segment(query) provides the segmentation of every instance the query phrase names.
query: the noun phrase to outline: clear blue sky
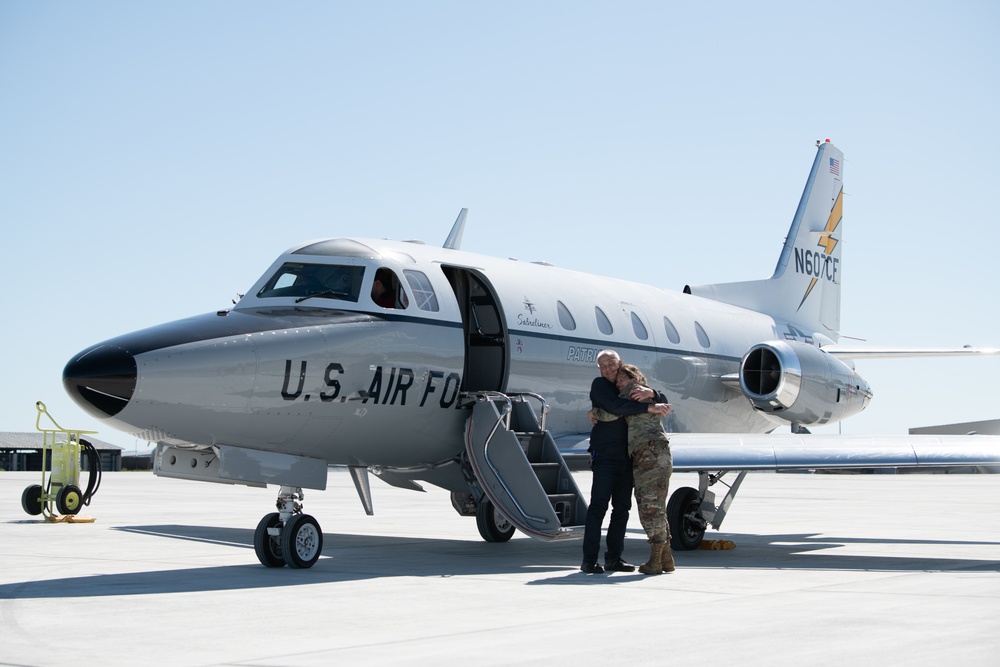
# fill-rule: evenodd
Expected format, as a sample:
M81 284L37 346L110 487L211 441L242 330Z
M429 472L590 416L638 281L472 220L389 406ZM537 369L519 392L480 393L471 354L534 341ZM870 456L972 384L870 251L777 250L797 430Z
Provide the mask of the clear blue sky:
M784 3L544 2L1 2L0 7L0 214L6 310L0 336L0 431L31 431L39 399L65 427L102 429L68 399L61 386L61 369L73 354L93 343L153 324L227 307L290 245L314 238L352 235L418 239L441 244L461 206L471 208L463 249L554 264L680 289L683 285L770 277L820 138L833 140L846 156L842 332L877 345L999 345L997 296L999 163L993 148L1000 107L1000 5L993 1ZM876 391L869 411L844 423L844 433L902 433L910 426L1000 417L996 386L1000 358L983 360L867 361L857 366ZM131 449L147 445L104 429L98 437Z

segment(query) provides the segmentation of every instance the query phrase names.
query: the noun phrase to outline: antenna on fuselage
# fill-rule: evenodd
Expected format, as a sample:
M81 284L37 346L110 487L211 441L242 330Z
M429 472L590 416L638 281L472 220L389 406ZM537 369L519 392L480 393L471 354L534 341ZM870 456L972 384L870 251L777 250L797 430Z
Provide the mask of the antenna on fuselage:
M467 208L462 208L443 246L444 248L455 249L460 249L461 241L468 210Z

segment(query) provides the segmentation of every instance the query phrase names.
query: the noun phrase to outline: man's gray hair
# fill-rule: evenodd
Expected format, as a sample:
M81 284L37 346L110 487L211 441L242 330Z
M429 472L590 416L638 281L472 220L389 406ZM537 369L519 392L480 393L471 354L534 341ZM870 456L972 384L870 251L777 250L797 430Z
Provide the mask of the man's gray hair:
M621 359L618 353L614 350L609 349L605 349L598 352L597 357L598 362L605 357L612 357L620 362Z

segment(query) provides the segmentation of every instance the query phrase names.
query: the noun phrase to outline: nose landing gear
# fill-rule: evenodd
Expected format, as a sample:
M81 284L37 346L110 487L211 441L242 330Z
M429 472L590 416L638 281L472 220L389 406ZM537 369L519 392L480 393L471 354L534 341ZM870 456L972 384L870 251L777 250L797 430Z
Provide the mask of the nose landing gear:
M322 551L323 543L323 534L318 522L310 515L302 513L302 501L305 495L300 487L281 486L276 504L279 511L265 515L258 524L254 534L254 549L259 560L265 567L281 567L285 565L291 568L300 569L310 568L318 559Z

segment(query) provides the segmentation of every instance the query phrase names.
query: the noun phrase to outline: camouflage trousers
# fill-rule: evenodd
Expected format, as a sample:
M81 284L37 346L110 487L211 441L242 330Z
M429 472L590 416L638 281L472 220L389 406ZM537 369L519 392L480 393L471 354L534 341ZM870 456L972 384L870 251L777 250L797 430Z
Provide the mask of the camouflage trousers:
M672 459L668 441L654 440L638 445L632 458L634 479L634 493L641 523L650 542L662 544L669 541L670 535L666 514L666 501L672 467Z

